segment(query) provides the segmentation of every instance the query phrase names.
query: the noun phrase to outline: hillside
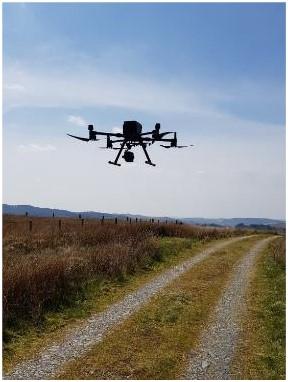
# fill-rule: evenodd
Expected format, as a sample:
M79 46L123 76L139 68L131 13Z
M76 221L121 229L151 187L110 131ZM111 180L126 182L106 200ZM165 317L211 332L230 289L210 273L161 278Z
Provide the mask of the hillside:
M175 220L175 217L164 217L148 216L132 214L123 214L89 211L80 211L78 212L66 210L37 207L29 205L15 205L3 204L3 214L24 215L27 211L30 216L49 217L53 215L53 214L58 217L78 217L79 213L83 218L90 219L88 218L99 219L103 216L108 219L112 219L116 217L120 219L126 219L126 217L148 219L152 218L162 220ZM229 226L234 227L240 224L243 224L247 226L252 225L268 225L279 228L285 228L285 221L283 220L264 218L217 218L213 219L205 218L185 218L177 217L177 219L183 221L184 223L196 225L204 225Z

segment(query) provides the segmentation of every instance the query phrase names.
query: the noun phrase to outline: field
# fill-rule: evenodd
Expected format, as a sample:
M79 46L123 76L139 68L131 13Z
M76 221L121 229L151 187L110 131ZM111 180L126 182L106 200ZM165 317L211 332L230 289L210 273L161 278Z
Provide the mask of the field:
M163 237L171 237L188 238L203 242L215 239L228 237L242 233L242 230L206 228L199 228L186 225L148 223L144 222L131 224L124 222L105 221L104 224L95 220L88 220L83 223L81 219L61 219L61 230L59 226L59 219L47 218L35 218L17 217L8 215L4 217L3 232L3 299L4 333L7 328L17 327L22 320L30 321L36 325L43 319L45 313L57 309L62 306L71 304L78 294L83 293L88 282L96 278L121 279L160 260L161 254L158 238Z
M283 264L284 239L280 236L239 229L199 227L181 224L154 222L104 221L60 218L43 218L3 215L3 298L4 368L6 373L14 370L14 379L46 378L50 369L49 362L55 365L54 377L68 379L111 379L120 378L147 379L181 379L190 362L187 356L197 346L201 332L210 325L217 305L223 293L230 289L228 285L239 264L254 253L249 250L264 242L273 240L257 261L256 276L251 277L252 283L247 299L248 310L257 303L260 313L271 308L270 320L263 322L267 327L267 334L263 346L263 354L268 354L270 346L274 346L275 369L273 376L283 377L283 311L285 304L280 294L281 318L273 316L275 292L283 294ZM112 325L112 332L108 331L102 342L87 347L87 351L74 362L68 362L71 358L70 335L75 348L84 349L94 335L90 333L101 314L105 317L101 331ZM243 336L235 349L249 359L257 377L259 360L252 357L248 350L258 345L256 336L250 345ZM269 285L260 259L266 259L265 265L276 265L277 271L270 273ZM272 297L265 302L259 300L260 289L265 287ZM248 324L257 326L261 317L248 313ZM237 374L237 361L233 362L231 372L236 378L248 375ZM173 275L184 261L185 265L176 280ZM142 293L144 297L140 311L135 308ZM115 325L113 316L104 316L111 307L117 320ZM152 289L161 284L162 290L154 296ZM259 291L258 301L253 301L258 295L251 290ZM253 271L251 265L243 275ZM278 275L279 269L282 269L281 283ZM60 343L59 354L55 343ZM243 288L248 283L242 279ZM36 357L43 352L43 359ZM152 355L150 348L156 348ZM169 286L165 287L170 277Z

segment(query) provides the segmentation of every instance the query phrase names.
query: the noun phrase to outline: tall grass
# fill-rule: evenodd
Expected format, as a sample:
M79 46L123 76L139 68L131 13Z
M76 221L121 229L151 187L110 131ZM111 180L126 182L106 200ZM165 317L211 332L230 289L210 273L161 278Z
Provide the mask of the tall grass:
M83 227L80 220L72 219L62 219L61 230L59 228L57 219L16 217L7 215L4 217L3 232L3 307L4 329L14 325L22 320L27 320L35 323L40 322L45 312L52 311L70 303L77 294L81 293L88 281L99 277L110 278L120 278L126 275L131 274L157 260L159 254L158 237L169 236L190 238L203 241L227 237L243 233L241 230L194 227L188 225L140 223L131 224L122 222L115 223L107 221L103 224L95 220L86 221ZM29 231L29 219L33 224L32 232Z

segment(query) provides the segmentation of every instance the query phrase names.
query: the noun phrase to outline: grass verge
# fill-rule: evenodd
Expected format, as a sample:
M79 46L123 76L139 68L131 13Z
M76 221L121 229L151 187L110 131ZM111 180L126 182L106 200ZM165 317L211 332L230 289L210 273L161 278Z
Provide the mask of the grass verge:
M281 379L285 379L285 238L282 237L272 242L258 259L256 266L256 270L252 280L250 290L247 297L248 311L242 323L243 330L233 364L231 376L236 379L257 379L262 380Z
M232 245L212 255L173 282L139 311L110 333L100 344L96 345L85 356L68 364L57 378L62 379L180 379L186 366L187 355L195 346L203 327L208 324L209 318L233 270L233 267L238 261L260 237L253 237Z

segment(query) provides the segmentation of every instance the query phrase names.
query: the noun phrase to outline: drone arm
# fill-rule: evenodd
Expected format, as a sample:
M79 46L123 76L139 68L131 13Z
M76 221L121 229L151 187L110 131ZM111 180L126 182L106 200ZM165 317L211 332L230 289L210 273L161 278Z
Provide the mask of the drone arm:
M119 133L111 133L101 132L95 131L96 135L110 136L119 137L123 137L123 134Z
M142 133L139 135L143 136L146 135L150 135L154 132L152 131L148 132Z

